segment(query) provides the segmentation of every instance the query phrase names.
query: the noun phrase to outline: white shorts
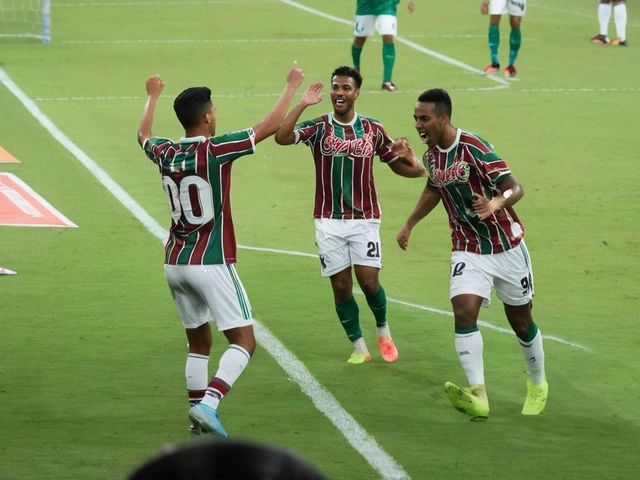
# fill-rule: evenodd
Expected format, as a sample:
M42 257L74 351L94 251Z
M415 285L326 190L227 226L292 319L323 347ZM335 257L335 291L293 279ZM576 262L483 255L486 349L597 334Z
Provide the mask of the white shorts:
M490 0L488 13L491 15L501 15L508 14L513 16L522 17L525 15L526 9L526 0Z
M355 220L323 219L315 219L316 235L316 243L321 264L321 276L329 277L344 270L351 265L360 265L381 268L381 245L379 232L380 226L380 220Z
M397 35L397 18L393 15L361 15L363 16L358 15L355 17L354 32L354 36L361 37L366 37L372 35L376 31L381 35Z
M491 292L494 287L497 295L505 304L516 306L524 305L532 300L534 293L533 273L529 256L524 239L518 246L505 252L485 255L459 251L454 251L452 255L450 275L450 298L463 294L473 294L484 298L483 307L489 307L491 300Z
M248 326L253 324L251 307L243 286L237 275L234 265L230 264L202 265L164 265L164 269L171 293L185 329L194 329L213 319L218 330L222 331L238 327Z

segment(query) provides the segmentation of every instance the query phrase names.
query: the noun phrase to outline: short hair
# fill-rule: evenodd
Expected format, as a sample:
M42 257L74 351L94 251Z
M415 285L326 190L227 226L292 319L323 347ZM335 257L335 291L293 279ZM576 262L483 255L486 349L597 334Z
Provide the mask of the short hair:
M184 128L189 128L198 126L202 116L210 109L212 104L211 97L211 90L206 87L190 87L179 94L174 101L173 107L177 117Z
M354 68L347 66L340 66L333 71L331 75L331 83L335 76L346 76L351 77L354 81L358 89L360 89L362 82L362 78L358 70Z
M434 111L439 116L446 113L451 119L452 111L452 102L450 96L444 89L436 88L423 92L418 98L418 102L425 103L435 103Z

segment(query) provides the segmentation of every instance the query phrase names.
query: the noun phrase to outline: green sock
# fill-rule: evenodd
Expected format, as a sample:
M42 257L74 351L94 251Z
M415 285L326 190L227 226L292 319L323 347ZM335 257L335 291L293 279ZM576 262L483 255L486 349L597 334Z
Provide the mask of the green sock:
M392 43L383 43L382 53L383 57L383 65L384 71L383 78L383 82L390 82L392 78L393 70L396 56L395 49L395 45L392 41Z
M352 296L351 299L344 303L335 305L336 311L342 325L348 337L352 342L362 337L359 321L359 309L358 305Z
M510 47L509 62L509 66L513 66L517 57L519 49L521 45L521 29L512 29L510 35Z
M531 343L535 337L538 331L537 323L533 322L528 330L522 337L517 337L521 340L526 343Z
M476 325L475 327L467 328L455 327L455 330L454 330L456 334L464 335L479 331L478 327Z
M351 52L353 61L353 67L358 70L360 70L360 60L363 47L358 47L354 44L352 44Z
M498 49L500 41L499 25L489 25L488 39L491 55L491 61L493 65L499 63L498 54Z
M365 294L366 299L369 306L374 315L376 322L376 327L384 327L387 323L386 313L387 305L387 301L385 292L381 285L378 290L374 295L369 295Z

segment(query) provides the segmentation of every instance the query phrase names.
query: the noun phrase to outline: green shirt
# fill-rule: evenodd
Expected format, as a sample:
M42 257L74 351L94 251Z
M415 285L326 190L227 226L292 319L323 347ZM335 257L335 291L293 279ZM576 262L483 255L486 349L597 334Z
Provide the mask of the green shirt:
M390 15L397 16L397 6L400 0L357 0L356 15L360 16L363 15Z

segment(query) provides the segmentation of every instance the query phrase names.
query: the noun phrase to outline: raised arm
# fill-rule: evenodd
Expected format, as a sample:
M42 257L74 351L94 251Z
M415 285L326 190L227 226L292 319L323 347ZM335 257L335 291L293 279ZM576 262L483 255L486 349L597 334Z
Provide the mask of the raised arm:
M165 84L161 77L158 75L153 75L146 80L146 89L148 97L139 126L137 136L139 145L143 147L147 139L153 136L152 130L153 118L157 101L163 91Z
M405 222L397 237L397 242L401 249L406 250L409 244L408 242L411 232L415 225L430 213L438 204L440 202L441 196L438 190L427 182L425 187L414 209Z
M281 145L289 145L295 143L295 138L294 129L303 111L309 106L319 103L324 98L324 94L320 92L324 86L323 82L314 82L308 86L300 101L289 113L280 127L275 137L276 142Z
M255 142L257 143L267 138L277 132L281 125L286 115L296 90L301 85L304 80L304 74L302 69L297 68L297 62L294 61L293 65L287 74L287 83L278 101L264 119L264 120L253 127L255 135Z

